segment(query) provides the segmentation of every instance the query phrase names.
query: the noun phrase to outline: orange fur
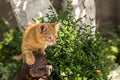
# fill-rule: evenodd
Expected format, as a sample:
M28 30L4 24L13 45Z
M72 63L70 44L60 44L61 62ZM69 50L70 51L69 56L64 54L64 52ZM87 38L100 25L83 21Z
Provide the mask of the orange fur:
M36 24L38 23L34 23L32 24L26 28L25 32L23 33L22 46L21 45L22 50L22 54L17 56L12 57L17 60L23 59L28 65L30 65L34 64L35 60L34 56L33 51L40 51L38 52L44 55L45 55L45 50L48 45L54 45L56 43L56 39L57 33L60 23L42 23Z

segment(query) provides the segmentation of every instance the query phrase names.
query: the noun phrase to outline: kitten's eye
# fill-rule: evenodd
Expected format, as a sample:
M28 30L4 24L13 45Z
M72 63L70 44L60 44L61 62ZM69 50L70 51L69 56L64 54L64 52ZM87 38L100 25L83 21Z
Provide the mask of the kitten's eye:
M47 36L47 39L52 39L52 37L51 36Z

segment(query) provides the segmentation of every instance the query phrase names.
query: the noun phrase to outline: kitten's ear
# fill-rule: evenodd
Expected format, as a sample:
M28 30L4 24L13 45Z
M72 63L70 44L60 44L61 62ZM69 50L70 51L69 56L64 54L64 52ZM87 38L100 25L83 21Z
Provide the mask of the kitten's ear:
M62 22L56 22L55 25L55 29L58 31L60 27L61 23Z
M46 32L48 28L47 25L42 24L40 27L40 31L39 29L40 33L42 33Z

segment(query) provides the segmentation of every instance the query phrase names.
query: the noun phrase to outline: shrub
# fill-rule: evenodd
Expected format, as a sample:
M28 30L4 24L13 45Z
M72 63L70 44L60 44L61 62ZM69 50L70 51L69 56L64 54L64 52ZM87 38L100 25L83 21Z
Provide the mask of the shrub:
M46 19L47 17L48 21L46 22L52 22L61 21L62 25L60 27L59 34L57 39L57 43L56 45L52 47L48 47L46 51L46 56L50 65L51 63L53 66L53 71L50 77L48 78L51 80L107 80L107 76L111 68L111 66L110 66L112 61L106 57L110 54L110 53L107 47L109 46L105 41L105 39L101 37L99 33L97 32L96 31L94 35L92 31L92 30L94 26L84 24L81 26L77 24L80 23L82 18L81 18L77 20L72 16L71 17L71 12L72 8L69 3L66 11L64 12L60 12L56 17L56 15L53 11L52 7L49 8L51 13L53 14L46 14L46 17L40 18L40 16L38 14L37 17L38 17L40 22L45 22L44 18ZM94 20L90 18L91 22Z
M13 56L14 55L18 53L18 55L21 51L20 52L21 42L21 35L19 31L20 30L14 29L9 29L6 27L10 25L9 24L4 18L0 18L0 26L2 30L1 29L0 34L1 32L0 37L1 35L0 40L0 80L10 80L10 78L12 78L17 72L18 71L19 71L21 64L21 62L14 61L12 58Z

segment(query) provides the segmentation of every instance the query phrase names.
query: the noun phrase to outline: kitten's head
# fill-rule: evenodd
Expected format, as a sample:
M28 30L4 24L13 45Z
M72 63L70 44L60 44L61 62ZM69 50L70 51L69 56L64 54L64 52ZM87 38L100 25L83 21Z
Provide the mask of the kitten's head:
M52 45L56 44L56 39L58 30L61 23L59 22L55 22L57 23L40 23L39 32L41 34L42 38L43 41L44 39L44 43L45 41L47 45Z

